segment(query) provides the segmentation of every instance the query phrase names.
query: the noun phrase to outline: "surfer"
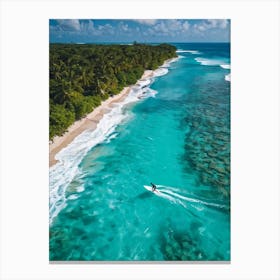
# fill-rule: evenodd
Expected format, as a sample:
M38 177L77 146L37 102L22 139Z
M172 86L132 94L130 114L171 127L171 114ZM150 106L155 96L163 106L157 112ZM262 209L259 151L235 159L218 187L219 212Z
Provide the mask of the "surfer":
M156 189L156 185L155 185L152 183L151 182L152 188L153 193Z

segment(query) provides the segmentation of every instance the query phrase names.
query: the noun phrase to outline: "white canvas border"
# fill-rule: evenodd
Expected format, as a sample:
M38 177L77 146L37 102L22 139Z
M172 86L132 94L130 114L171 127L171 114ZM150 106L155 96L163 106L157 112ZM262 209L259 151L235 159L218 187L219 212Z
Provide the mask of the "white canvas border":
M9 279L163 279L279 279L279 174L279 5L279 1L106 1L8 1L1 1L1 248L0 279ZM84 265L56 265L48 263L48 154L48 65L48 22L51 18L231 18L232 76L231 89L232 113L232 169L231 193L232 197L232 257L231 264L200 264L153 265L149 264L103 265L94 264Z

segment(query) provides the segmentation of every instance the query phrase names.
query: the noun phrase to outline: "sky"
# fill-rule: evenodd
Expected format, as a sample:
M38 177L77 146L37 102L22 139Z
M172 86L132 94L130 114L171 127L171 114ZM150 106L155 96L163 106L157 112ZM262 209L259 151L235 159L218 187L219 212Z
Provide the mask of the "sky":
M230 42L230 20L226 19L201 19L197 20L191 19L110 19L103 20L87 19L52 19L49 21L50 35L50 43L108 43L112 42L121 43L131 43L135 41L140 43L159 42Z

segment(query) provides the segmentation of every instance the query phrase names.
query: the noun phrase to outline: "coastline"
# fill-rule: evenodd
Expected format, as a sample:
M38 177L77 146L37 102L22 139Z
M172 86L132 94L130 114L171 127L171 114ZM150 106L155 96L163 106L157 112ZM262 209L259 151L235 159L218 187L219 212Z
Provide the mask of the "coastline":
M62 136L55 136L52 143L49 144L49 167L51 167L58 162L55 158L56 154L60 152L64 148L68 145L79 135L86 130L90 129L93 130L96 128L98 123L103 116L110 111L111 107L114 103L118 103L124 100L130 92L131 89L134 85L126 87L118 94L111 97L104 101L90 113L80 120L73 123ZM137 85L139 81L144 80L153 76L154 72L153 70L145 70L141 78L137 81L135 85ZM168 59L165 63L169 61Z

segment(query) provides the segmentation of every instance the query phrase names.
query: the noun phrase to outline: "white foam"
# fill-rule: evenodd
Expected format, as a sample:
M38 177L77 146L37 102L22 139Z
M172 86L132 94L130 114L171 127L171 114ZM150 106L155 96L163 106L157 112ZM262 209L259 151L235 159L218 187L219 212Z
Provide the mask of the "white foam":
M162 68L168 68L172 65L170 64L173 63L177 61L181 58L183 58L183 56L179 56L168 60L161 66L159 67Z
M173 203L178 203L177 199L176 199L173 197L169 195L165 194L164 194L161 192L154 192L155 195L156 193L156 195L161 197L167 199Z
M112 142L111 141L111 140L116 138L118 134L119 133L113 133L107 138L106 143Z
M154 71L153 75L155 76L153 77L157 77L165 75L168 73L168 69L163 67L159 68L155 70Z
M228 64L221 64L220 67L224 69L230 69L230 65Z
M194 59L202 65L211 66L219 66L224 69L230 69L230 64L225 64L225 61L214 59L209 59L198 57Z
M219 208L225 208L225 206L220 204L212 203L204 201L197 199L184 196L181 195L171 190L179 190L171 187L170 187L158 185L158 190L162 193L170 195L177 198L194 203L203 204L209 206L211 206Z
M160 192L153 192L154 194L160 197L168 200L172 203L177 204L179 204L185 208L187 208L187 205L183 204L182 201L181 201L178 199L168 194L164 193L160 190Z
M175 52L180 53L187 53L196 54L200 54L202 53L196 50L182 50L180 49Z
M77 187L76 191L79 193L84 191L85 189L85 188L82 184L81 186Z
M154 98L157 93L158 93L157 91L150 88L144 88L140 90L139 89L138 96L137 95L138 99L145 99L150 97Z
M150 88L147 88L145 91L145 96L148 97L155 97L155 95L159 92Z
M198 57L194 59L202 65L212 66L223 65L224 62L220 60L210 59L203 58L199 57Z
M118 124L124 120L127 115L122 112L122 108L127 102L122 102L118 106L113 108L109 113L105 114L98 124L96 129L93 131L89 130L85 131L74 139L73 142L59 152L55 157L58 161L58 163L51 167L49 172L50 184L50 224L52 220L66 204L65 191L74 178L79 174L79 164L90 149L100 143L106 140L107 137L112 134ZM84 191L83 187L79 187L77 191L80 192Z
M231 74L227 74L226 76L225 74L225 80L231 82Z
M78 198L79 196L77 194L73 194L71 195L66 199L73 200L74 200Z
M139 87L144 87L149 85L151 82L151 80L149 79L142 79L144 80L139 80L137 83L137 85L141 86Z
M162 192L167 193L173 196L181 199L184 200L195 203L203 204L205 205L221 208L225 208L225 206L223 205L212 203L207 202L200 200L180 195L171 191L166 190Z
M153 76L147 79L138 81L137 85L133 86L124 101L116 104L109 112L104 115L97 125L96 130L87 130L79 135L66 147L56 154L55 159L59 161L49 169L49 220L50 224L57 215L67 204L67 199L65 195L67 188L70 184L80 173L79 165L89 150L98 144L105 141L109 141L115 137L114 134L116 128L119 124L128 119L130 115L129 112L125 112L123 109L125 105L131 103L139 101L139 96L154 97L157 91L147 88L142 88L151 84L155 77L163 76L168 73L168 68L160 67L154 71ZM78 188L78 192L84 191L84 186ZM75 199L72 195L70 199ZM177 60L173 59L172 63Z

